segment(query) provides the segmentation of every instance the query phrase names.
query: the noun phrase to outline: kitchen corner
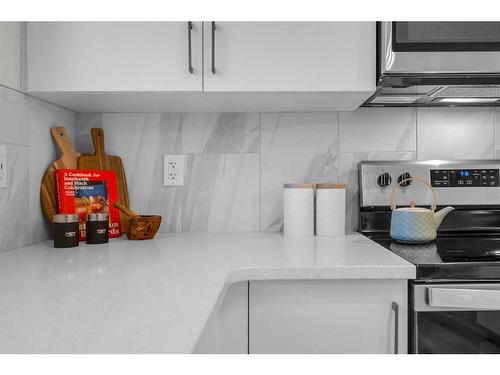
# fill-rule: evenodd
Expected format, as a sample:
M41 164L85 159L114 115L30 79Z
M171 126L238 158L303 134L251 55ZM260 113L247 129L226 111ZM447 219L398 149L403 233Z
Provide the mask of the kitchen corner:
M0 353L129 354L431 354L500 353L500 21L380 21L370 20L277 21L190 20L194 11L174 20L67 21L0 21Z

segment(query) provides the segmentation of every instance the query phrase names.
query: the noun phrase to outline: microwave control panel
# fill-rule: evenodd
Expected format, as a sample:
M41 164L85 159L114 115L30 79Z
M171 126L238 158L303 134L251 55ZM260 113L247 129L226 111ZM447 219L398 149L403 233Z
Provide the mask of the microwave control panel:
M433 187L499 187L499 169L430 169L430 180Z

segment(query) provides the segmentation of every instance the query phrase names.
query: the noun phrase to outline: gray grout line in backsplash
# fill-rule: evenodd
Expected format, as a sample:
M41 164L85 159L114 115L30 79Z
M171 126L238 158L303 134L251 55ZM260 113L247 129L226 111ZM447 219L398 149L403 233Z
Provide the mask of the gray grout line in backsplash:
M179 144L180 154L182 154L184 130L184 126L185 126L182 116L181 116L180 120L179 133ZM181 217L183 215L182 213Z
M497 141L497 110L495 107L493 110L493 125L494 123L493 130L493 146L494 150L493 151L495 155L494 156L496 159Z
M259 112L259 230L263 231L262 230L262 114L263 113Z
M24 147L28 148L30 147L29 143L27 144L13 143L9 142L5 142L0 140L0 144L8 145L9 146Z
M235 152L233 151L229 152L221 151L219 152L190 152L186 153L180 152L174 152L171 154L176 155L188 155L186 156L195 155L223 155L221 154L230 155L254 155L262 153L257 151L253 152L246 152L248 151L240 152Z
M418 128L419 130L418 121L418 109L416 108L414 109L415 113L415 159L418 160L419 160L418 139L418 133L419 135Z
M340 178L340 112L337 112L337 183L341 183ZM341 182L344 183L346 182Z

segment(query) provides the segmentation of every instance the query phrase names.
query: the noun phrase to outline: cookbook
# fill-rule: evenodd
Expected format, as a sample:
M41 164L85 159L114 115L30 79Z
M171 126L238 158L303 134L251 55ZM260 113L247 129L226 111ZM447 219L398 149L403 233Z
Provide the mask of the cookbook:
M86 239L86 221L89 213L109 213L109 237L120 237L121 233L120 215L118 209L114 208L114 204L118 199L118 193L116 173L114 171L104 170L62 169L58 169L55 173L59 213L75 213L79 215L79 237L81 241Z

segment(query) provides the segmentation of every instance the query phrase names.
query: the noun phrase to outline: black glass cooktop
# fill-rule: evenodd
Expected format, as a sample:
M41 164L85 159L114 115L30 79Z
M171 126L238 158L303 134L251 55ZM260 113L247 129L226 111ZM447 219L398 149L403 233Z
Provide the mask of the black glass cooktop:
M462 235L458 236L448 236L438 237L434 242L423 244L405 244L394 241L387 235L369 235L368 237L410 262L417 266L417 279L500 279L500 236L477 235L471 236Z

